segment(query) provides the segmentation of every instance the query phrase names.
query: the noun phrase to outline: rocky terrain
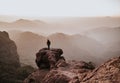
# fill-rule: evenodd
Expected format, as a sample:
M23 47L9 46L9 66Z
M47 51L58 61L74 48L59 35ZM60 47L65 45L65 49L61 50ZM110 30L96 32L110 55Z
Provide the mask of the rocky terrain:
M32 72L33 72L34 68L30 67L32 66L26 66L28 65L21 67L21 65L19 60L19 56L17 52L17 48L15 42L10 39L8 33L4 31L2 33L0 30L0 83L22 83L23 81L28 75L29 74Z
M34 70L35 69L30 66L25 66L21 67L20 65L19 57L17 52L17 48L15 44L9 37L8 33L4 31L2 32L0 32L0 83L22 83L24 79L24 83L120 83L120 57L118 57L112 58L101 65L97 67L91 62L80 61L74 60L66 60L66 58L62 55L64 55L64 51L62 49L58 48L51 48L49 51L48 48L43 48L39 50L36 54L36 58L35 61L38 68L38 69L34 71Z
M120 83L120 57L113 58L109 60L100 66L95 68L94 64L92 62L76 61L74 60L70 61L66 61L64 57L60 55L64 54L63 53L62 49L57 49L53 48L49 50L46 48L42 48L36 55L36 63L38 67L38 69L27 77L24 81L24 83Z
M84 79L81 81L84 83L120 83L120 57L115 57L117 58L113 58L109 60L94 70L90 73L88 73Z
M18 68L20 67L19 57L17 53L17 48L15 44L12 40L11 41L7 32L0 32L0 83L3 83L4 81L11 80L7 78L13 78L14 71Z

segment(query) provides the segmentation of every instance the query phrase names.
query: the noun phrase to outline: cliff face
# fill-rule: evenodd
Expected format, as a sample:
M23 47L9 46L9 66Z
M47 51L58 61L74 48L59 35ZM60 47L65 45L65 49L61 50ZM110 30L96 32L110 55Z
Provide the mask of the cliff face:
M100 66L96 68L94 66L91 62L77 61L70 61L66 62L64 58L65 57L61 58L60 59L62 53L59 51L58 53L58 49L55 49L47 50L47 48L43 49L41 49L36 55L37 64L39 68L39 69L34 72L25 79L24 83L120 83L120 57L113 58L109 60ZM60 56L59 58L55 58L59 55ZM45 61L46 59L46 62L42 62L43 60ZM46 64L50 66L48 66L46 68ZM52 64L52 69L51 67Z
M16 69L20 67L19 57L17 53L17 48L15 44L12 40L10 40L8 33L4 31L5 32L0 32L0 82L3 82L7 80L5 79L10 80L7 78L12 78L14 73Z

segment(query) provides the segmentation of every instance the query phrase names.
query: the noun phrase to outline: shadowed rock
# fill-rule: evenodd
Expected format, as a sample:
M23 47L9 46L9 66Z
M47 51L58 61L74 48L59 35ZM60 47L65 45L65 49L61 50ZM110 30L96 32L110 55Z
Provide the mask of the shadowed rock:
M14 41L12 41L9 37L8 33L5 31L1 32L0 30L0 83L9 83L7 82L11 83L15 83L13 82L17 81L15 74L16 69L19 68L20 68L19 56L18 56L16 44L15 45Z
M24 81L24 83L44 83L43 80L47 73L49 73L49 70L45 69L39 70L40 69L37 70L27 77Z
M48 69L52 68L50 69L55 68L57 67L56 63L60 60L61 60L61 59L65 61L64 57L60 55L64 54L63 53L62 49L57 49L51 48L49 51L48 48L44 48L40 50L39 51L36 55L36 62L37 66L41 69Z

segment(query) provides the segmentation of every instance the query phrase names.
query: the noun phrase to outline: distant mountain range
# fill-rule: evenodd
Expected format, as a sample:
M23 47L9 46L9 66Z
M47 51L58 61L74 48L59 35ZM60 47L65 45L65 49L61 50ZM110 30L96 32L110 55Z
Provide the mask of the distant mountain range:
M33 20L20 19L18 20L17 20L13 22L7 23L9 22L0 22L0 27L3 28L3 27L6 28L20 28L24 27L28 28L33 27L39 27L44 25L45 23L41 21L34 20L32 21Z
M78 17L74 18L70 17L72 18L64 18L63 20L51 22L47 22L40 20L34 20L20 19L13 22L2 22L1 20L0 24L0 28L2 28L4 30L10 29L8 30L14 29L18 30L18 29L20 30L21 29L25 31L25 30L28 31L38 32L36 31L47 34L49 33L58 32L69 33L73 34L76 33L80 33L91 29L103 27L119 27L120 25L120 17Z
M116 56L120 55L120 37L119 39L120 32L119 28L102 28L104 29L99 28L98 29L94 29L87 32L86 35L82 35L78 34L74 35L70 35L62 33L55 33L48 36L44 36L36 34L37 33L27 32L23 32L17 31L15 34L15 31L11 32L10 31L10 36L16 43L18 48L18 52L20 56L21 61L22 61L27 64L36 65L34 64L35 56L36 52L37 52L42 48L47 47L46 42L48 37L50 39L51 43L51 47L58 48L62 48L64 52L64 56L65 56L67 60L73 59L78 60L92 61L97 64L99 64L108 59L114 56Z
M51 41L52 42L51 47L58 48L62 48L64 51L64 57L65 55L66 59L87 60L95 62L97 64L99 64L107 59L116 55L117 57L120 53L120 36L119 38L120 32L120 17L92 17L86 18L88 17L83 17L81 18L77 17L75 18L66 18L62 20L58 21L50 22L46 22L39 20L32 20L20 19L13 22L0 22L0 30L4 30L9 32L10 36L10 38L14 40L16 43L18 48L18 52L20 56L20 60L27 64L35 65L34 64L35 54L40 48L47 47L46 42L46 41L48 37Z

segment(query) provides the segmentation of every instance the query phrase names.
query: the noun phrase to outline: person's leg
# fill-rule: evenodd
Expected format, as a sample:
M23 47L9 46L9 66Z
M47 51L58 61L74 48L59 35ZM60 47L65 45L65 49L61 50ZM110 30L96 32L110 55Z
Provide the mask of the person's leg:
M50 45L48 45L48 50L50 50Z

